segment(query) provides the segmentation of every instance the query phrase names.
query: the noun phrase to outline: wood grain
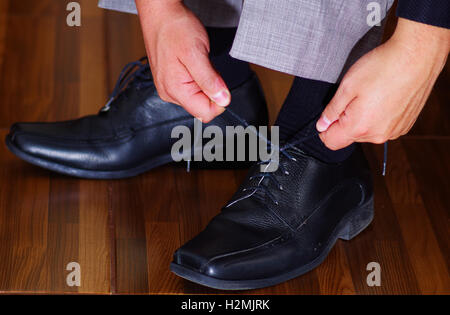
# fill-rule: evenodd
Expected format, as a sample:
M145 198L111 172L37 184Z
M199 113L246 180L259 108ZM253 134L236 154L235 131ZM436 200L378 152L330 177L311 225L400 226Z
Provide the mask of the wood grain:
M180 294L229 293L200 286L179 278L168 270L175 250L202 230L232 195L245 175L246 170L193 170L187 173L183 164L170 164L131 179L107 181L81 180L58 175L22 162L0 145L0 293L24 292L31 293ZM450 294L450 219L450 122L449 92L450 68L448 64L439 78L422 114L409 135L390 143L387 177L381 176L382 146L364 145L374 176L376 214L372 225L352 241L339 241L323 264L304 276L273 287L245 292L253 294ZM66 119L96 113L106 100L123 65L146 54L137 16L97 9L96 1L82 0L82 28L69 28L65 22L65 2L56 0L0 0L0 138L4 138L10 125L17 121L48 121ZM257 66L253 66L261 81L268 103L271 123L273 122L289 90L293 77ZM82 283L81 287L68 287L65 280L68 273L64 267L73 260L81 265ZM369 262L378 262L382 269L382 286L369 288L366 281L368 273L366 267ZM396 16L390 14L387 34L392 33Z

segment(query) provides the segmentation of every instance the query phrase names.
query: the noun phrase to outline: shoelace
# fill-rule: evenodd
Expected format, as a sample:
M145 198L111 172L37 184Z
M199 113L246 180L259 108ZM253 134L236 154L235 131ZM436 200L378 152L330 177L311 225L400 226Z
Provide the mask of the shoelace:
M258 183L249 187L244 188L242 192L253 190L249 196L259 191L268 196L274 204L278 205L278 202L267 186L262 184L266 178L277 186L280 191L284 189L272 172L259 172L258 174L250 176L249 180L255 179L259 179ZM287 143L279 148L271 143L272 142L262 135L256 130L251 129L257 136L262 139L266 142L268 147L270 146L272 150L279 150L279 152L291 161L295 162L298 160L286 151L288 149L313 138L318 136L318 132L315 132L311 135L306 136L298 139L292 142ZM231 110L232 109L227 108L227 112L243 125L246 127L250 126L245 120ZM290 174L279 160L275 162L277 162L279 168L284 175L289 176ZM257 162L257 165L266 165L266 169L270 166L268 165L274 161L270 159L266 161L261 161ZM307 127L319 117L314 117L311 121L304 125Z
M274 204L278 205L279 203L269 189L267 185L262 185L262 183L266 178L277 186L279 190L283 190L283 187L274 175L270 172L259 172L258 174L250 176L249 180L260 178L257 184L243 189L242 192L253 190L250 194L227 205L227 207L254 194L258 191L260 191L269 197ZM311 135L300 138L292 142L287 143L280 148L278 148L271 143L268 139L261 134L256 129L250 128L257 136L265 141L272 149L276 149L287 158L295 162L297 161L294 157L289 154L286 150L311 139L319 135L318 131L314 128L315 132ZM388 143L385 141L384 146L383 160L382 175L385 176L387 163ZM237 120L241 124L248 128L249 124L245 120L228 108L227 107L227 112ZM281 163L277 161L279 168L283 174L289 176L289 173ZM268 168L272 160L262 161L257 162L257 165L266 164ZM310 120L305 126L308 127L318 119L318 116Z
M301 143L311 139L319 135L317 131L311 135L297 139L298 140L285 144L281 149L280 147L280 152L285 152L286 148L293 147ZM382 175L385 176L386 175L386 171L388 155L388 144L387 140L384 144L383 160L382 171ZM245 120L228 108L225 110L232 116L240 123L246 127L250 126ZM267 138L260 134L257 130L251 129L257 136L265 141L269 145L273 145ZM305 124L306 127L313 123L315 123L318 117L318 115Z
M150 86L152 81L145 73L149 69L149 65L146 61L148 57L143 57L138 60L131 62L124 66L123 70L121 72L113 90L109 97L107 103L101 108L100 112L106 112L110 110L113 102L129 84L131 82L134 80L140 80L140 84L145 87L146 86Z
M105 112L109 111L113 102L129 84L131 82L136 79L139 80L142 86L151 86L152 80L144 73L149 70L149 65L146 61L148 57L143 57L138 60L131 62L124 66L123 70L121 72L113 90L106 104L102 108L99 112ZM283 147L279 148L275 146L265 137L255 129L251 128L250 129L269 146L273 149L279 149L280 153L292 160L296 161L286 150L291 147L311 139L319 135L317 131L310 135L296 140L296 141L285 144ZM387 164L388 144L386 141L384 147L382 174L385 177ZM241 124L246 127L250 126L245 120L228 108L227 107L227 112L237 120ZM278 182L275 177L269 173L261 173L263 174L253 176L259 176L261 179L257 187L265 187L260 185L265 178L269 178L270 180ZM318 117L314 117L306 126L316 121ZM268 164L272 161L261 161L257 164ZM190 172L190 161L188 161L187 167L187 171ZM286 172L280 163L279 165L287 176ZM282 190L282 185L277 184ZM271 192L267 191L269 196Z

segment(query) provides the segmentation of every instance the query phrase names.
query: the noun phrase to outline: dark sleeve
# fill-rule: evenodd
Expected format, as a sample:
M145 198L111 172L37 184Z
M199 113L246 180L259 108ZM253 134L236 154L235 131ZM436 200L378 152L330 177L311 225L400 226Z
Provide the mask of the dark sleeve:
M398 17L399 17L419 22L449 29L450 27L450 0L399 0L396 13Z

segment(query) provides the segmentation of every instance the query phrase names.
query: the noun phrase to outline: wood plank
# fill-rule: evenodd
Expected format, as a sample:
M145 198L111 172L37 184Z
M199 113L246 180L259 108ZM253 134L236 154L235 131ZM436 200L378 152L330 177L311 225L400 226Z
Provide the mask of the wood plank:
M38 1L30 0L17 1L7 0L1 0L4 1L9 1L11 10L11 12L24 18L38 18L44 16L54 16L61 12L65 12L65 6L66 4L61 1L47 0L42 0Z
M15 157L2 145L0 149L0 194L0 292L37 291L46 290L49 271L44 263L47 246L49 193L50 189L49 177L47 172L24 163ZM2 140L6 134L5 130L0 132Z
M450 63L448 60L444 69L438 78L435 85L425 106L417 121L408 135L433 136L442 136L440 137L450 136L450 122L448 118L450 115L450 108L449 104L450 96L450 91L448 87L450 86Z
M150 196L141 192L146 188L140 184L141 177L137 177L132 179L113 181L111 189L111 206L115 227L115 270L116 274L114 276L117 281L114 285L114 293L145 293L149 292L148 276L147 265L148 265L145 223L145 217L144 213L150 201L146 198Z
M106 39L105 11L98 8L95 1L82 0L80 4L83 10L82 25L79 29L80 35L80 101L78 111L78 116L83 116L97 113L100 108L107 102L108 90L107 74Z
M111 293L111 283L112 255L111 256L112 246L109 231L110 218L108 211L110 206L109 199L109 182L103 181L82 180L79 184L79 205L78 258L82 271L83 281L79 291L85 293Z
M407 253L406 246L402 239L401 230L393 209L394 206L391 200L383 177L381 175L381 162L376 158L381 155L380 146L370 145L365 145L365 151L370 163L374 179L375 216L373 221L369 227L354 239L348 242L343 242L349 263L349 267L357 294L389 294L398 293L413 294L419 292L417 286L413 269ZM379 287L369 287L366 280L368 273L366 266L371 262L376 262L380 264L382 271L382 285ZM403 258L391 261L389 257L402 257ZM390 256L384 254L388 252ZM388 177L393 175L388 174Z
M47 251L45 257L45 262L49 269L49 276L47 279L47 284L46 291L55 292L77 292L79 287L67 285L66 278L69 273L66 269L67 265L73 262L80 263L79 256L79 182L68 177L51 173L50 178L50 190L48 216L48 230ZM80 278L83 284L83 276ZM80 271L83 272L84 268Z
M0 72L1 74L2 65L4 64L5 60L6 35L7 26L9 15L9 1L5 0L0 0Z
M105 10L105 22L106 32L105 36L107 67L107 77L109 84L109 91L112 91L119 74L124 66L129 62L137 60L146 55L144 44L142 39L142 35L138 18L137 16L113 11Z
M55 86L53 100L47 117L42 120L54 121L78 118L80 102L80 54L81 46L80 42L81 32L79 27L68 27L66 21L67 12L65 9L67 4L63 2L59 2L59 5L55 5L55 9L61 14L56 14L56 23L54 31L56 34L55 42L54 65L54 78Z
M44 16L37 20L18 15L10 8L6 33L6 49L4 55L5 62L1 68L0 91L2 98L2 105L0 109L0 128L7 128L16 121L31 121L48 119L48 114L52 104L55 81L54 73L55 43L56 16Z
M172 259L174 251L180 246L179 239L179 226L178 222L146 222L147 244L148 276L149 289L149 293L154 294L171 294L182 293L183 288L182 281L180 281L178 277L169 270L169 263Z
M450 263L450 200L449 196L450 188L450 184L449 180L450 174L450 140L412 140L406 138L402 140L413 174L417 180L416 182L429 218L441 250L440 250L448 266Z
M111 272L114 267L111 252L113 250L109 227L110 222L109 211L110 206L109 201L110 185L109 181L99 181L81 180L79 186L79 260L82 267L83 281L80 291L94 293L106 293L111 292ZM80 54L79 97L78 116L94 114L99 110L105 101L107 92L105 46L104 36L105 32L104 11L98 8L95 1L82 0L80 4L82 8L82 26L78 29L80 40Z
M8 234L8 242L2 244L1 260L9 267L1 269L6 272L0 282L0 286L7 291L60 292L109 292L110 263L108 229L108 187L106 182L81 182L75 179L52 174L27 164L7 153L1 155L7 158L11 166L7 169L22 175L15 177L12 186L2 191L5 207L18 210L7 220L1 220L7 226L1 230ZM2 70L4 75L14 78L20 76L20 80L1 80L0 87L4 92L2 101L6 100L2 117L5 127L15 120L51 120L77 117L84 110L79 110L80 95L85 100L96 97L95 90L88 87L104 86L96 94L104 97L107 82L101 76L104 69L94 76L89 73L80 89L80 69L93 68L85 48L82 61L79 56L80 32L75 28L69 28L65 23L65 3L50 1L27 1L11 3L6 40L8 47L8 62ZM68 287L66 283L66 265L71 261L81 263L82 287ZM87 21L83 34L89 49L105 48L101 41L95 42L93 36L102 37L103 29L92 32L99 24ZM24 199L18 196L14 189L22 189L28 196ZM85 3L86 13L96 5L91 2L90 7ZM33 212L26 214L20 209L24 206ZM35 210L36 197L41 205ZM36 171L42 178L36 178ZM2 183L9 182L3 177ZM93 81L100 83L96 86Z
M402 237L405 242L408 255L422 293L429 294L443 293L448 292L450 285L447 265L442 255L420 192L418 188L417 181L411 168L405 151L401 141L397 141L390 144L390 149L391 155L389 173L386 179L386 184L390 198L394 206L394 211L400 226Z
M348 259L346 255L345 248L341 242L338 242L322 265L321 265L316 269L317 279L319 283L320 290L320 294L355 294L356 292L353 282Z
M231 293L200 286L180 278L169 272L169 264L176 249L201 231L232 195L245 175L246 170L193 170L188 174L182 164L169 164L132 179L109 181L79 180L54 174L21 161L0 146L0 233L0 292L116 293L195 294ZM429 294L450 292L449 274L450 248L449 222L450 130L448 101L449 97L450 68L447 64L410 136L391 143L387 177L380 176L382 146L365 145L374 174L376 216L371 226L351 242L339 241L323 264L313 271L301 277L273 287L231 294ZM96 112L104 103L123 65L146 54L137 16L97 9L95 1L80 0L83 12L81 28L68 28L65 22L65 2L52 0L0 0L0 137L4 138L8 126L16 121L46 121L68 119ZM293 77L257 66L252 66L260 78L268 103L271 123L273 122L289 90ZM72 261L81 263L82 287L67 287L65 266ZM368 287L366 265L372 261L381 263L382 287ZM395 28L391 21L388 32Z

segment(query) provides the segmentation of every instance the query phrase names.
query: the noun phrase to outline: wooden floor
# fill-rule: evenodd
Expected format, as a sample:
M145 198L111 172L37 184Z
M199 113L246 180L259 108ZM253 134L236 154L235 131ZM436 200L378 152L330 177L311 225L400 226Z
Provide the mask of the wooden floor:
M175 276L168 269L174 250L202 230L230 197L245 174L243 170L198 170L187 173L183 167L172 165L164 166L132 179L107 181L80 180L58 175L30 165L16 158L0 143L0 292L117 293L219 293L214 290L196 285ZM381 146L365 145L375 176L376 216L371 226L352 242L339 241L325 262L315 270L301 277L274 287L245 293L304 294L353 294L450 293L449 263L450 160L450 70L448 65L440 78L422 115L410 135L390 144L388 174L384 179L381 175ZM66 25L65 0L0 0L0 136L3 140L11 123L18 121L49 121L67 119L96 112L103 104L122 66L144 55L137 17L96 9L94 0L80 0L83 12L81 28L71 28ZM273 120L289 88L291 77L256 67L264 87ZM81 267L81 287L66 286L66 265L77 261ZM380 263L382 282L380 287L368 287L366 265L372 261Z

